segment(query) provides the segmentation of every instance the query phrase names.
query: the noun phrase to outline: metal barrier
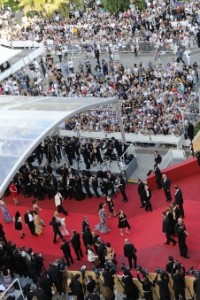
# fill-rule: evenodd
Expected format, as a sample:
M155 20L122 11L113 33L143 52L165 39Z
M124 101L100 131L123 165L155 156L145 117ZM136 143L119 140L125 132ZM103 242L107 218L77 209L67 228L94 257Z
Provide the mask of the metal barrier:
M18 278L16 278L8 287L2 294L1 292L0 299L5 299L5 296L7 299L7 295L6 295L9 289L17 282L19 287L20 294L18 295L18 299L21 295L22 299L26 300L25 299L24 294L23 295L23 290L22 290L20 282Z
M159 168L162 170L168 167L172 161L173 162L175 160L185 161L186 160L186 156L185 151L180 149L174 150L171 149L169 150L168 151L163 158L161 163L159 164Z

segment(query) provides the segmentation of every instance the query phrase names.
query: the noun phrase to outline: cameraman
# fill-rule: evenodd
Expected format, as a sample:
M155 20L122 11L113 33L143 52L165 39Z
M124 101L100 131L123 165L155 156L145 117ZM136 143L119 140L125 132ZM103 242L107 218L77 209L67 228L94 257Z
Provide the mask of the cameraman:
M153 282L153 283L158 285L159 289L160 300L169 300L171 299L170 294L169 285L168 287L169 281L169 274L168 276L167 272L161 271L161 272L159 275L157 272L157 274Z
M140 272L138 269L137 273L137 277L138 281L142 284L143 293L144 295L144 299L149 300L153 300L152 290L153 284L149 279L150 278L148 278L146 273L143 273L143 277L145 278L141 279L140 276Z
M196 297L195 299L198 300L196 299L200 299L200 272L198 272L198 276L197 277L194 281L193 283L193 287L194 293Z
M175 296L175 300L179 300L179 297L180 295L182 300L186 300L185 293L186 284L185 283L185 269L183 265L179 264L176 263L178 262L175 262L173 267L171 277L173 281L173 287Z
M171 275L172 271L173 270L175 271L174 267L173 269L174 264L174 262L175 262L173 257L171 256L168 257L168 262L166 266L166 272L170 273Z
M139 294L137 286L135 285L133 281L133 277L129 270L127 269L126 268L123 272L124 275L122 277L122 282L124 285L124 291L127 300L137 300L139 298Z
M108 264L105 264L104 271L102 274L104 282L104 285L112 291L112 298L113 300L115 299L114 290L115 281L114 280L114 274L112 270Z

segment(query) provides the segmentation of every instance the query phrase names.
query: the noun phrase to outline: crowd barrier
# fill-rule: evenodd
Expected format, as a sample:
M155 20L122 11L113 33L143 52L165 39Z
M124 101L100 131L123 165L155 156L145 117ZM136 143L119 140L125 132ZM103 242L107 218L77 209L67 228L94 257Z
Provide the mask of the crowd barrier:
M84 286L85 283L86 285L87 280L87 276L90 275L96 280L97 284L97 286L100 285L100 290L103 292L101 288L102 287L103 279L101 275L100 280L93 271L86 271L83 277L82 273L78 271L77 272L71 271L67 271L66 274L66 278L70 278L77 273L81 275L81 280ZM185 290L186 294L186 299L188 300L193 298L194 299L193 285L194 277L185 276L186 288ZM115 275L115 288L114 286L116 296L118 294L123 295L124 289L122 281L122 276L118 275ZM139 281L135 278L134 277L134 282L138 288L139 289L139 293L140 299L143 298L143 294L142 287ZM159 289L157 285L153 288L153 299L156 300L160 299L159 294ZM169 286L172 297L174 300L174 294L172 286L173 286L173 282L170 275L170 277ZM148 277L149 277L150 280L154 280L156 273L149 273ZM68 292L70 292L70 289L67 284L67 279L66 281L66 285L65 285L67 293Z
M179 163L173 166L167 167L169 168L164 169L164 172L171 181L172 182L175 184L176 182L177 181L190 176L200 173L200 166L198 165L197 158L191 158L184 162ZM147 179L147 183L152 190L157 188L157 186L155 178L155 174L150 174Z
M35 41L27 40L23 41L25 40L12 40L0 39L0 44L3 46L11 48L36 48L41 47L41 43Z
M10 68L6 70L2 73L0 75L0 81L1 81L8 77L27 65L32 61L44 53L44 48L42 44L39 48L37 48L30 53L29 55L25 56L22 55L21 57L16 63L12 64Z
M125 133L126 141L129 142L136 144L134 145L141 144L152 144L156 146L165 145L175 145L178 149L182 148L182 147L184 143L184 137L183 135L176 137L178 136L172 135L165 135L159 134L155 135L151 134L145 134L137 133L139 134L131 133ZM116 139L121 140L122 140L121 133L119 132L110 132L78 131L60 129L58 134L62 137L67 136L71 137L74 136L78 136L84 138L102 139L115 137Z
M169 149L167 153L166 153L162 159L162 161L159 165L160 170L162 170L168 167L174 160L185 161L186 159L185 151L180 149L177 150Z

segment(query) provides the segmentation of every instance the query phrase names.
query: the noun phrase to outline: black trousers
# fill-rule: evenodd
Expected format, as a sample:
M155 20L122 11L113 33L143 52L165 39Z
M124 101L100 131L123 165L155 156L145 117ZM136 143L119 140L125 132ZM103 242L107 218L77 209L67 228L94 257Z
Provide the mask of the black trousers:
M57 235L59 235L61 239L62 237L63 239L63 236L60 231L56 231L58 232L54 232L54 237L53 242L56 243L57 241Z
M78 248L74 248L74 251L77 257L77 260L80 260L81 257L83 257L83 253L81 248L80 247Z
M132 261L133 262L134 260L134 268L138 267L137 266L137 257L133 252L133 255L128 257L128 261L130 269L133 267Z
M67 253L69 254L64 254L64 256L67 262L67 266L70 266L70 262L72 265L74 262L73 258L71 254L72 253Z
M179 294L182 298L182 300L186 300L185 294L185 290L180 290L182 291L174 291L175 296L175 300L179 300L180 299L179 296Z
M166 201L171 201L172 200L171 191L169 190L164 190L165 195L166 199Z
M123 197L123 201L128 201L127 195L126 194L125 189L120 189L120 191Z

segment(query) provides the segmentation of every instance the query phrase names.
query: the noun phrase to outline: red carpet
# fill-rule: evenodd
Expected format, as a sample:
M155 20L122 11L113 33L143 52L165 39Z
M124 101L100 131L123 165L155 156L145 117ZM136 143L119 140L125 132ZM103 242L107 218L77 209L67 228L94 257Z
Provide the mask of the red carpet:
M152 272L158 267L164 268L167 261L168 256L171 255L182 263L187 268L193 265L195 269L200 269L200 258L199 254L200 248L199 211L200 213L199 189L200 175L194 175L177 182L183 192L185 215L185 222L189 234L187 241L190 259L185 259L179 256L178 246L164 245L165 237L162 231L162 212L167 209L167 204L162 190L154 190L152 198L153 212L146 212L139 207L140 203L137 192L137 185L131 184L127 186L127 191L129 202L124 204L121 200L122 198L120 192L117 196L114 204L117 212L121 207L128 216L128 220L132 227L129 234L125 234L122 238L117 227L118 223L117 217L107 221L112 232L102 235L103 240L110 243L117 253L118 267L120 273L120 264L123 262L127 265L127 261L123 256L123 246L124 238L129 238L135 245L138 250L138 264ZM62 252L60 249L60 243L53 244L53 236L52 227L48 224L54 212L54 199L50 200L39 201L39 205L43 210L39 213L46 224L43 235L37 237L31 235L25 223L23 226L26 235L24 239L20 239L18 232L15 231L14 224L4 224L0 214L0 221L4 226L7 239L15 242L18 247L24 246L27 247L32 247L34 252L40 252L44 253L45 261L46 266L57 258L62 257ZM64 200L64 206L68 211L70 215L66 217L67 229L70 231L75 228L79 233L81 230L81 224L83 216L87 215L92 230L99 221L98 213L98 204L104 201L103 197L99 199L93 198L84 200L80 202L73 200ZM31 198L22 198L19 194L20 206L15 207L9 196L5 198L9 211L13 217L17 209L23 216L27 208L32 208ZM70 268L74 270L79 268L83 265L87 265L90 269L90 264L88 264L86 254L82 260L77 262ZM72 251L73 257L75 257L73 250Z

